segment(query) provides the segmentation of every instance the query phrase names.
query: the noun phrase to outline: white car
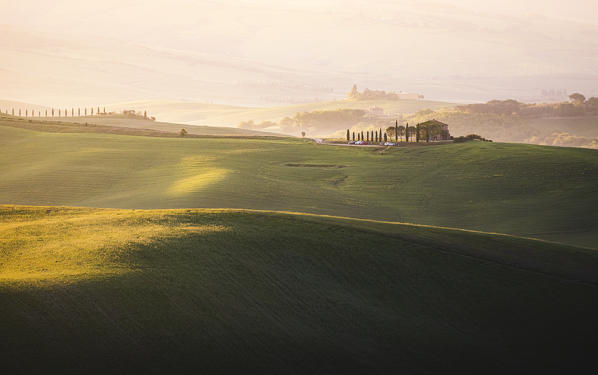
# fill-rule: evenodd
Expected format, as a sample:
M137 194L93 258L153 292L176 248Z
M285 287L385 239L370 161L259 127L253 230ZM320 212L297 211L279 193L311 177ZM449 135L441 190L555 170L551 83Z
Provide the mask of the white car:
M397 143L389 142L385 142L384 145L387 146L395 146L396 144Z
M364 141L363 141L359 140L361 141L356 141L355 143L356 145L360 145L364 144Z

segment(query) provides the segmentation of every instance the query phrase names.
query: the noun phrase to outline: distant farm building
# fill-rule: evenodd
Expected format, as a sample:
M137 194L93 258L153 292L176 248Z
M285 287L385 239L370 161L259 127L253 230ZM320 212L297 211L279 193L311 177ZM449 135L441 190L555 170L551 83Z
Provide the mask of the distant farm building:
M450 140L451 138L449 130L448 124L446 124L436 120L431 120L418 124L422 127L428 127L430 128L435 127L439 127L441 130L441 132L430 137L431 142L432 141L441 141Z

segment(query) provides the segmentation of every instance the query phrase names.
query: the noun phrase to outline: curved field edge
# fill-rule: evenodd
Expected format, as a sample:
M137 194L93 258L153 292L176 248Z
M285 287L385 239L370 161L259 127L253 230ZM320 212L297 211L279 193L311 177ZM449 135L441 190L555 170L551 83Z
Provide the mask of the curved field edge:
M316 224L331 225L361 232L372 232L390 239L394 238L444 252L470 257L566 279L580 281L598 285L598 251L552 242L503 234L427 225L285 211L222 208L218 209L188 209L138 210L68 207L0 205L0 238L4 247L4 264L0 266L0 280L10 279L11 272L6 272L6 259L7 249L26 246L24 242L42 242L42 248L75 246L81 250L90 245L96 252L100 248L122 248L131 243L148 243L159 238L171 238L211 231L228 231L227 226L222 224L222 217L241 217L247 219L265 217L275 220L305 221ZM16 272L12 277L19 278L46 278L48 269L43 268L39 273ZM200 226L188 224L191 219L200 217L219 218L212 225L209 219ZM55 276L70 276L80 274L81 271L64 269ZM119 273L118 265L111 269L104 269L104 273ZM63 236L56 236L56 229L63 230ZM37 254L30 254L27 261L31 262ZM23 239L22 231L27 233L28 240ZM81 237L74 239L74 231Z

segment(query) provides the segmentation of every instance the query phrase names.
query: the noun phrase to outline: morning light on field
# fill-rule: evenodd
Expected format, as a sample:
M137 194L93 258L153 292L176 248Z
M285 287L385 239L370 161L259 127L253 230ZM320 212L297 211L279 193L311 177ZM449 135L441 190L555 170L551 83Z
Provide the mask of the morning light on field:
M62 373L435 374L439 373L528 374L592 373L598 342L598 12L595 1L351 0L130 0L82 1L0 0L0 360L4 374Z

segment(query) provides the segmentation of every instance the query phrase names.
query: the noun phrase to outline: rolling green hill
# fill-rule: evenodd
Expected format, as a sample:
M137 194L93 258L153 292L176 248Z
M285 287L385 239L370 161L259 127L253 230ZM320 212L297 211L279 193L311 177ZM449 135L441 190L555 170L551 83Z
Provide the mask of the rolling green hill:
M594 333L598 327L597 252L589 250L505 236L428 227L299 214L234 210L131 210L6 206L0 208L0 318L3 327L0 354L4 370L11 373L65 370L76 372L180 372L184 370L205 373L437 373L445 370L490 373L547 373L578 372L591 364L598 342Z
M204 126L199 126L159 122L142 119L128 118L121 116L88 116L80 117L22 118L0 114L0 126L8 126L49 132L70 133L103 133L127 135L139 135L168 137L179 136L180 130L184 128L190 137L289 137L278 133L228 127Z
M229 138L193 139L140 137L105 134L69 133L61 134L33 131L0 126L0 204L61 205L124 208L161 208L218 207L286 210L436 225L504 233L539 238L595 248L598 241L598 195L598 152L593 150L513 144L479 143L385 149L326 146L299 139L233 139Z

